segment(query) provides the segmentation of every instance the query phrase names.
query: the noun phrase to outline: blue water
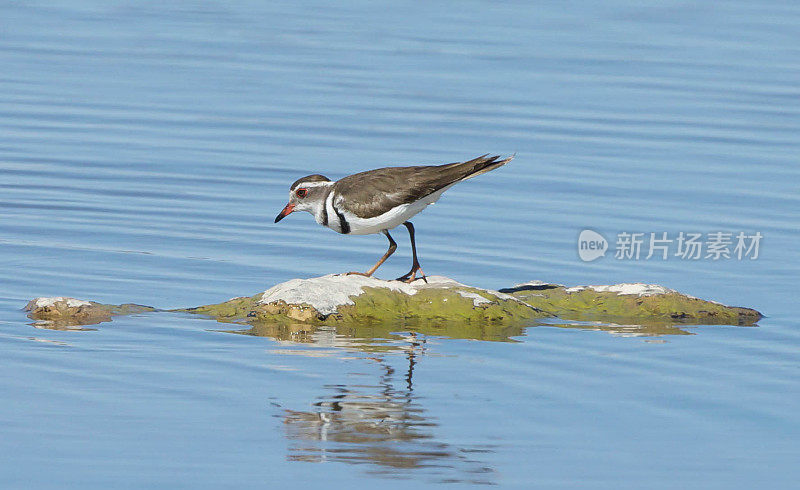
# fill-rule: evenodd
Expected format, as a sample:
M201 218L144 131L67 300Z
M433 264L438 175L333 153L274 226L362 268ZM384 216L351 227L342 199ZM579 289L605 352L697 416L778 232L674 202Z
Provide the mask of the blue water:
M800 474L800 340L797 303L800 155L800 5L793 2L640 2L284 3L135 2L124 5L79 1L58 3L0 3L0 369L0 479L4 488L282 487L337 488L352 484L393 487L489 484L520 488L793 488ZM383 236L342 237L297 214L273 225L295 178L317 172L333 178L384 165L455 162L486 153L518 154L512 164L458 186L414 220L423 270L496 289L535 279L566 284L658 283L695 296L756 308L767 316L755 327L682 327L683 335L646 336L636 328L535 326L502 343L396 333L388 338L351 339L323 329L302 339L232 334L229 326L193 316L149 312L71 332L34 328L21 309L34 296L63 295L109 303L132 302L166 308L202 305L262 290L286 279L367 268L386 249ZM581 262L576 251L577 235L588 227L614 242L617 233L741 232L764 235L757 260L617 260L612 253L594 262ZM397 232L399 251L378 273L394 278L408 270L410 255L403 229Z

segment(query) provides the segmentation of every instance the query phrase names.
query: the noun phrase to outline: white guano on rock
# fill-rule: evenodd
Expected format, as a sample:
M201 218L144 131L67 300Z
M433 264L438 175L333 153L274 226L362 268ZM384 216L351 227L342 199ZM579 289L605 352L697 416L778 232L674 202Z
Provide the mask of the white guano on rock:
M596 292L612 292L621 295L627 295L650 296L666 294L672 293L676 293L676 291L659 285L639 283L623 283L614 285L597 285L577 286L564 289L568 293L576 292L587 289L591 289Z
M84 306L90 306L91 302L69 297L39 297L30 301L26 307L26 310L30 311L34 308L40 308L56 306L57 303L63 303L69 308Z
M472 300L475 307L493 302L477 293L471 288L449 278L441 276L427 276L427 283L420 279L409 284L398 281L389 281L357 275L328 275L320 277L305 279L294 279L277 285L265 291L259 300L259 304L269 304L281 301L291 305L307 304L323 315L334 314L340 306L354 304L353 298L361 295L365 292L364 288L382 288L409 295L413 295L423 289L452 289L461 296ZM522 302L512 296L495 291L485 290L498 298Z

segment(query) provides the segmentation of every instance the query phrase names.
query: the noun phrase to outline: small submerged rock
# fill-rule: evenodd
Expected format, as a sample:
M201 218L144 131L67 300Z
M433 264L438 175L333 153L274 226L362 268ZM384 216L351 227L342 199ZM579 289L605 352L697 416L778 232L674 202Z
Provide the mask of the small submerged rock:
M113 316L131 314L155 310L151 307L133 304L112 305L104 304L68 297L41 297L30 300L23 310L28 311L28 317L36 321L36 326L56 329L82 325L91 325L111 321Z

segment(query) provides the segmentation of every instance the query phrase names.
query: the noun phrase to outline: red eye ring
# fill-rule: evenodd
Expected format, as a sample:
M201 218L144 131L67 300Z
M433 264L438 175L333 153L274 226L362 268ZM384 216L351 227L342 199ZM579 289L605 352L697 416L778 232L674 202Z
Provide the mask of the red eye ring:
M296 195L300 198L305 198L307 194L308 190L305 188L301 188L296 190Z

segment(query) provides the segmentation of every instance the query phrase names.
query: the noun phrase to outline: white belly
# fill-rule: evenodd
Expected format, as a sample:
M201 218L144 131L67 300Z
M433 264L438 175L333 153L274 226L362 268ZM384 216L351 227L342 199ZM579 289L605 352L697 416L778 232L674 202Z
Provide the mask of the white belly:
M378 233L384 230L388 230L400 225L423 210L429 205L434 203L438 200L442 193L450 187L451 186L441 189L428 196L415 202L398 206L387 212L375 217L369 218L360 218L349 212L342 210L342 213L350 226L350 234L357 235L362 235Z

